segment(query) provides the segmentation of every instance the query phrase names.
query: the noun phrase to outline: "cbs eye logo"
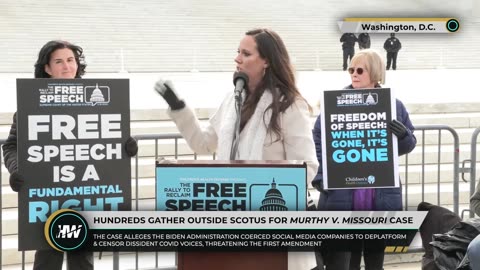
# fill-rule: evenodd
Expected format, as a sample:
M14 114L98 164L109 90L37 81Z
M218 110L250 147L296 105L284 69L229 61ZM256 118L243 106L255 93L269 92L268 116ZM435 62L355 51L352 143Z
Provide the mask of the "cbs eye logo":
M77 250L83 247L87 240L88 230L88 226L86 220L76 211L69 209L62 209L55 212L48 218L44 228L44 233L48 244L56 250L61 251L70 251Z

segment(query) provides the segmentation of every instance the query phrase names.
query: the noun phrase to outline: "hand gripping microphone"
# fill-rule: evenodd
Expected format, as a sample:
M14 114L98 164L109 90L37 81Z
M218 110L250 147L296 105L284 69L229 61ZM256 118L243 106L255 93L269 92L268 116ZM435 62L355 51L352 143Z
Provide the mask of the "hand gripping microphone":
M244 89L247 87L248 87L248 83L249 79L247 74L243 72L235 72L233 78L233 82L235 86L235 91L234 89L235 97L236 99L240 97L243 90Z

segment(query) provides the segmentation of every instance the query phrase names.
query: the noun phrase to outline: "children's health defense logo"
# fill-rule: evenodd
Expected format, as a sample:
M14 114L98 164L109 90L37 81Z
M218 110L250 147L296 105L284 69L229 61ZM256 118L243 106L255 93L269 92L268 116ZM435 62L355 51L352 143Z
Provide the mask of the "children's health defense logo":
M347 186L348 185L365 185L367 184L372 185L376 182L376 178L374 175L370 175L366 177L347 177L345 178Z
M378 94L376 93L358 93L359 91L356 93L343 93L342 95L338 96L337 97L337 106L341 107L348 106L363 106L376 105L378 102Z
M368 175L367 182L370 184L374 184L375 182L375 176L371 175L369 177Z
M69 209L62 209L55 212L48 218L44 228L44 234L49 245L57 251L72 251L80 249L86 243L88 234L88 226L86 220L76 211Z

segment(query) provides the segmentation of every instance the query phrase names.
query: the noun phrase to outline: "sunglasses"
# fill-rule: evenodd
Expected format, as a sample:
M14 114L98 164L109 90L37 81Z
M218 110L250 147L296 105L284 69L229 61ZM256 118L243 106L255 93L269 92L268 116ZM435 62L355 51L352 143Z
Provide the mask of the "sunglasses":
M364 69L359 67L360 68L356 68L356 71L358 75L362 75L364 71ZM355 68L351 68L353 67L349 68L348 69L349 74L353 74L355 72Z

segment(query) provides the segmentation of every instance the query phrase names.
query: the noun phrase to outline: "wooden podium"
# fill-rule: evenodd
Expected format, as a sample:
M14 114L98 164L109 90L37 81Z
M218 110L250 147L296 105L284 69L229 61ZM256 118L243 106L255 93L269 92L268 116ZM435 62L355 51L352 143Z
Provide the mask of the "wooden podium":
M156 166L156 207L158 211L172 210L189 211L209 211L213 210L224 211L229 209L200 209L174 209L166 207L172 204L172 198L167 205L168 195L161 192L175 188L186 187L190 182L203 184L202 180L211 183L238 183L238 179L246 179L242 184L248 192L248 203L244 204L249 207L241 210L250 211L277 211L282 210L297 211L306 209L306 164L302 161L227 161L205 160L200 161L158 160ZM267 269L288 270L288 251L208 251L208 247L203 249L206 251L184 252L177 252L178 270L262 270ZM198 201L199 198L191 195L181 199ZM282 201L282 193L285 198L283 205L274 205L273 201ZM275 200L269 200L269 196L275 196ZM215 182L216 176L222 181ZM212 196L207 199L214 199L218 196ZM292 168L295 173L290 175ZM228 168L232 169L230 175ZM214 173L218 169L219 174ZM208 197L200 197L206 200Z

